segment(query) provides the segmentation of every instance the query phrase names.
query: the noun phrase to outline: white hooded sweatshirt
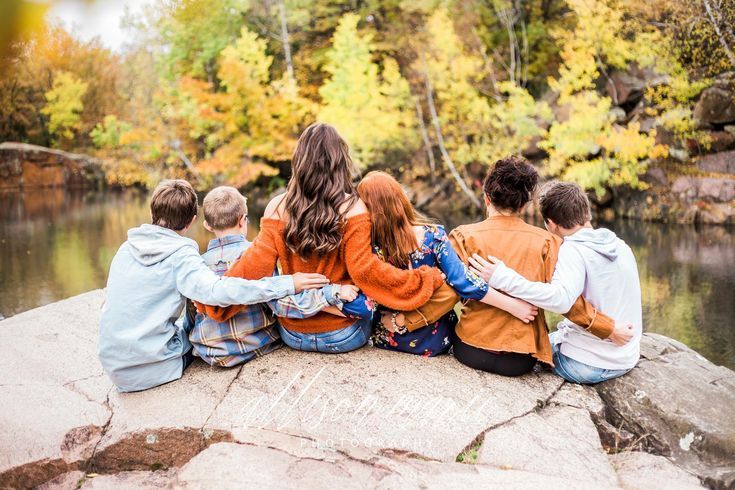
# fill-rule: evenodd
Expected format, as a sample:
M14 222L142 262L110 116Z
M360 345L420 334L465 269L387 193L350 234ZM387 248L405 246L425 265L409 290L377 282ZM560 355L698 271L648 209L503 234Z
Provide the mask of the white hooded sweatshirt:
M607 340L600 339L565 318L557 327L559 334L556 338L562 354L588 365L604 369L629 369L635 366L639 358L642 329L641 291L636 261L630 247L610 230L584 228L566 237L559 250L558 259L551 283L530 282L501 262L490 279L489 285L544 309L562 314L567 312L581 294L593 306L619 323L631 323L634 328L634 336L626 345L618 346Z

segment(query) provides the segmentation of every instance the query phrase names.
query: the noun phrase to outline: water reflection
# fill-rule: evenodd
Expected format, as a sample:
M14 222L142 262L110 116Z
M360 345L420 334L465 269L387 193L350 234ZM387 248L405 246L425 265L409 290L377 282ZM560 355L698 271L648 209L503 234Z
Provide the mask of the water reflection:
M0 314L8 316L89 290L104 286L110 261L130 227L148 221L149 215L145 194L133 192L75 193L58 190L45 190L32 192L0 194ZM638 260L643 292L644 324L647 330L662 333L682 341L717 363L735 367L735 248L735 236L732 230L719 227L695 227L619 221L607 225L630 244ZM203 248L210 236L202 227L200 218L190 234ZM478 217L443 216L449 228ZM257 224L258 209L252 209L251 224ZM250 238L257 232L251 229Z
M118 247L125 239L128 228L149 219L145 194L131 192L109 193L76 193L53 189L38 191L0 194L0 276L2 280L0 287L0 314L7 316L105 285L109 264ZM201 243L206 240L204 231L199 224L192 236Z

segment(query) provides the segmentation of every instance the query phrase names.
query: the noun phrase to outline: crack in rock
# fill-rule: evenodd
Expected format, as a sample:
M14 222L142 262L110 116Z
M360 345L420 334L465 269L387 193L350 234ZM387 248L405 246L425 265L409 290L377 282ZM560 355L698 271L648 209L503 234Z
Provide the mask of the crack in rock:
M245 364L241 364L238 369L237 374L233 378L228 384L222 396L217 402L210 413L207 417L202 425L202 431L207 426L211 418L222 403L225 399L229 393L233 385L239 378L244 368Z
M475 448L478 452L483 445L486 434L491 431L532 413L538 413L545 408L566 383L566 381L562 381L552 392L552 393L543 400L539 399L534 407L524 413L514 416L490 426L481 431L476 437L457 454L455 461L459 461L459 457ZM466 464L474 464L474 462L466 462Z

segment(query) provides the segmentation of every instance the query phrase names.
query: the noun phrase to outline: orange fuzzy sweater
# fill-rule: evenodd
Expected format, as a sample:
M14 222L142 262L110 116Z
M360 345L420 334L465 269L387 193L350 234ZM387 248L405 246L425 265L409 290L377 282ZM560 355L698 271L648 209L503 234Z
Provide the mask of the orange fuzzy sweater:
M424 267L413 270L402 270L385 263L371 252L371 226L369 214L363 213L347 219L342 234L342 241L337 249L321 257L314 256L306 260L289 250L284 240L285 221L274 219L261 219L261 229L253 244L225 275L255 280L272 275L279 260L283 274L302 272L322 273L334 284L355 284L369 297L389 308L403 311L418 308L428 301L434 290L443 283L439 269ZM287 329L305 333L316 333L332 331L347 327L356 320L324 313L319 313L312 317L304 319L279 318L281 322ZM218 321L225 321L241 310L242 306L235 305L228 307L207 306L199 305L212 318Z

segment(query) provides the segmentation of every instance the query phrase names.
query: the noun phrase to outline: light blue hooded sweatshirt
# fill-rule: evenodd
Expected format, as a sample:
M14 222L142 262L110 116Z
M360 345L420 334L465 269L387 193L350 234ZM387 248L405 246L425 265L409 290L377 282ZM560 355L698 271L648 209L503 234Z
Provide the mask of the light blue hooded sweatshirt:
M107 284L106 299L101 315L98 354L102 366L120 391L137 391L147 389L180 378L183 370L183 355L192 349L187 334L178 320L185 306L186 298L206 304L220 306L256 304L294 294L292 276L271 277L256 281L217 276L205 263L199 253L197 243L169 229L154 225L145 224L128 232L128 240L122 244L112 261Z

